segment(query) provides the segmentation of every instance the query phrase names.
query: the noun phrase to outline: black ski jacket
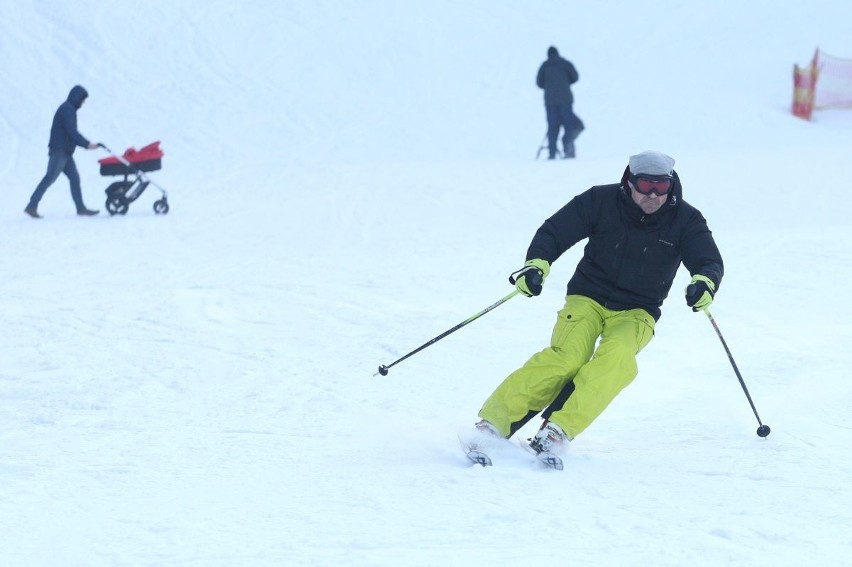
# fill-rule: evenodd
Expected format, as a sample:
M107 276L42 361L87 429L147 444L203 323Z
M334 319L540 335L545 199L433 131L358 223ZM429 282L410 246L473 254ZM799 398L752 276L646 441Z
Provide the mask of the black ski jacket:
M578 72L572 63L558 55L548 55L548 59L539 67L536 79L536 85L544 90L544 99L545 105L572 105L574 100L571 85L579 80Z
M718 291L723 274L723 260L701 212L682 200L682 188L676 171L674 175L674 187L667 202L655 213L647 215L630 197L626 179L628 174L626 169L621 183L593 187L574 198L547 220L536 232L527 251L527 260L538 258L553 262L580 240L588 238L584 254L567 286L567 293L590 297L605 307L615 310L642 308L658 320L661 314L660 307L670 291L677 269L682 262L691 275L700 274L712 279Z
M76 85L70 91L66 100L59 106L54 115L49 137L49 152L61 151L69 155L73 154L76 146L87 147L90 143L88 139L81 135L77 129L77 111L81 106L88 93L82 86Z

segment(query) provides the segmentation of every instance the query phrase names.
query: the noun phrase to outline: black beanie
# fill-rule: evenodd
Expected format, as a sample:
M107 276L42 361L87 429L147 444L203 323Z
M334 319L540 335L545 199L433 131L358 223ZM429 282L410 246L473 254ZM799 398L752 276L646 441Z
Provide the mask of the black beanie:
M560 55L559 54L555 46L550 46L547 51L548 57L552 57Z

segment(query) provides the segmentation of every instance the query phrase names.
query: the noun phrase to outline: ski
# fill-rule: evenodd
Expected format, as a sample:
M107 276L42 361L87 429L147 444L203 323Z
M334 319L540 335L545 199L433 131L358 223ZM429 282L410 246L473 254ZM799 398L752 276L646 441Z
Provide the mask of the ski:
M555 470L563 470L564 465L562 459L558 456L551 453L547 453L543 452L536 455L537 459L546 466Z
M459 437L461 447L467 457L473 464L477 464L483 467L489 466L493 466L493 462L491 456L487 454L484 447L480 444L475 442L466 442ZM536 453L529 444L520 439L516 440L525 451L534 455L539 462L546 467L556 470L563 470L564 466L562 459L556 454L548 452Z
M487 466L492 466L492 461L490 457L485 453L481 451L476 449L468 448L466 451L466 455L474 464L478 464L484 467Z
M460 445L465 454L474 464L478 464L484 467L492 465L492 461L489 455L483 451L481 446L477 443L473 441L467 441L463 439L461 435L458 436Z
M561 457L551 452L536 452L528 443L518 439L518 441L522 448L531 453L535 456L537 460L549 468L556 470L563 470L564 464Z

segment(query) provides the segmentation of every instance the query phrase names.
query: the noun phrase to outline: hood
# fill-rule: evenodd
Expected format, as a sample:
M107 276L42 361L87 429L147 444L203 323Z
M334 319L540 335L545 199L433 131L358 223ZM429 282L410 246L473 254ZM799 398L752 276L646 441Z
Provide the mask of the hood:
M81 106L84 100L88 97L88 93L85 88L79 85L75 85L70 91L66 100L71 103L75 108L79 109Z

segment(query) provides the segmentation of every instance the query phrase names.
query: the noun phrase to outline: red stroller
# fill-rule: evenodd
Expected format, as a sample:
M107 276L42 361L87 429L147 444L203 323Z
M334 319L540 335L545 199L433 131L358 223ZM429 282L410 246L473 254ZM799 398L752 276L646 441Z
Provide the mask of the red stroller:
M146 177L145 172L155 171L161 169L161 159L164 154L159 147L160 142L156 141L138 150L132 147L125 151L123 157L116 155L108 148L102 144L99 145L112 155L99 160L101 176L123 176L124 180L113 182L105 191L107 197L105 206L110 215L119 214L123 215L127 213L130 203L134 202L145 190L151 184L162 193L162 197L154 202L153 209L156 214L167 214L169 210L166 191Z

